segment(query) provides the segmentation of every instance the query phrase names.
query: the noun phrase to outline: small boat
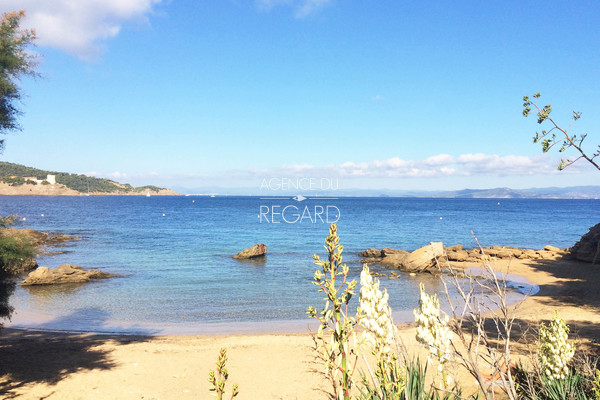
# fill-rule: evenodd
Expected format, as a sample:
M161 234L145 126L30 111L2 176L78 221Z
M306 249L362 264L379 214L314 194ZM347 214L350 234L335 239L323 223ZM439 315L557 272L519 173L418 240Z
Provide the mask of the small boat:
M146 197L151 197L150 191L148 191L146 195Z
M213 198L216 196L214 195L209 196L212 198Z

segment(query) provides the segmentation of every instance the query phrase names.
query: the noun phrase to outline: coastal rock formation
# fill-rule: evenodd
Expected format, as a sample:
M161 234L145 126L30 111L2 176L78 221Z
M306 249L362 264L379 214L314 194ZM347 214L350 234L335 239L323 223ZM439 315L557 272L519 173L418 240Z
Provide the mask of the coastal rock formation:
M442 242L433 242L428 245L420 248L406 255L401 262L401 268L410 272L424 272L436 266L436 258L444 256L444 247Z
M461 248L456 250L450 250L450 248L447 248L447 254L448 260L452 261L463 262L467 261L469 258L469 254L466 250L462 250L462 245Z
M266 245L261 243L262 244L256 244L251 247L244 250L240 252L233 256L234 259L247 259L256 257L263 256L267 253L267 247Z
M409 252L406 251L401 249L395 249L386 247L381 250L381 256L384 257L385 257L396 254L401 254L405 255L409 253Z
M114 275L97 270L91 270L87 271L79 266L67 264L61 264L57 268L39 267L30 273L28 277L20 284L23 286L56 284L69 283L79 283L88 282L92 280L104 279L114 277Z
M51 245L63 243L74 240L75 238L71 236L63 234L53 235L46 232L41 232L30 228L22 229L10 228L2 229L2 235L19 236L23 236L30 240L32 244L36 246L40 246L46 244L51 244Z
M593 264L597 264L600 263L600 223L590 228L589 232L583 235L579 241L570 249L570 254L578 260L589 262Z
M416 250L411 253L400 249L383 248L382 251L372 247L357 254L364 259L360 262L367 263L382 264L389 268L395 268L405 270L412 273L419 272L428 272L436 267L435 259L439 258L440 264L443 268L446 260L452 262L466 262L477 263L483 260L490 261L497 259L509 259L513 258L524 259L550 259L568 254L568 250L549 245L540 250L524 249L506 246L495 246L471 249L465 249L459 244L445 248L441 242L435 242ZM596 241L592 243L593 249L598 249L598 240L600 236L600 223L597 227L597 234ZM588 251L584 257L592 257ZM597 260L600 264L600 251ZM585 244L584 248L589 250L589 246Z
M382 251L375 248L370 248L358 253L359 256L365 258L375 258L382 257Z

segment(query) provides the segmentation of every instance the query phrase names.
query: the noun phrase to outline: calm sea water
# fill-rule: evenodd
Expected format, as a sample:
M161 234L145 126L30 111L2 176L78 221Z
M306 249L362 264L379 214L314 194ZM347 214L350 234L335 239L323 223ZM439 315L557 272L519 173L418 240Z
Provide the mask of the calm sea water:
M567 248L600 219L600 200L361 198L291 200L244 197L0 197L0 215L17 214L27 219L20 226L80 237L62 249L67 253L40 258L38 264L53 267L66 262L115 273L122 277L87 284L50 287L17 288L11 302L16 310L13 325L55 329L108 331L165 332L165 326L180 332L198 332L210 326L217 330L228 324L240 326L258 321L287 321L303 319L308 305L321 306L322 296L310 282L316 266L312 262L312 253L324 254L323 244L329 225L314 217L315 207L331 205L330 221L339 216L338 229L352 276L358 277L361 267L357 253L369 247L390 247L411 250L435 241L475 247L472 229L482 245L506 245L538 249L548 244ZM440 291L438 280L429 276L405 277L397 280L383 280L382 285L389 290L392 309L407 313L415 307L418 296L418 282L424 281L429 291ZM287 205L293 205L305 212L303 222L285 223L281 216L268 214L276 223L266 223L264 212L274 206L279 213ZM268 245L268 257L258 261L232 260L231 255L256 243ZM288 212L287 221L295 218Z

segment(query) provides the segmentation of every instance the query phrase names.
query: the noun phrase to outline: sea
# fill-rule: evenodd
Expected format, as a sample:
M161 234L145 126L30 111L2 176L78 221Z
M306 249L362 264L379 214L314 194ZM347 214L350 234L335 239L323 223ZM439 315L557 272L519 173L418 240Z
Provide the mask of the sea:
M39 256L38 265L52 267L67 263L109 272L119 277L89 283L40 287L17 287L10 301L15 310L11 321L5 321L4 325L24 329L42 329L62 331L137 334L184 334L301 331L311 327L306 315L307 306L322 307L324 296L312 282L314 272L313 253L325 258L324 242L331 222L337 223L340 243L344 245L343 260L349 267L351 278L358 279L362 266L358 253L364 249L389 247L410 250L441 240L447 246L461 244L466 247L501 245L540 249L547 245L563 248L572 246L592 226L600 221L600 200L530 199L464 199L368 197L364 198L204 196L92 196L70 197L2 196L0 200L0 215L19 214L18 227L74 236L76 240L47 250L61 254ZM381 276L381 287L387 289L396 320L408 322L418 302L420 282L431 293L441 293L443 288L438 277L428 274L411 275L402 272L399 280ZM231 256L257 243L265 243L269 251L265 257L252 260L236 260ZM388 272L382 266L373 265L374 272ZM358 300L355 295L350 304L356 307Z

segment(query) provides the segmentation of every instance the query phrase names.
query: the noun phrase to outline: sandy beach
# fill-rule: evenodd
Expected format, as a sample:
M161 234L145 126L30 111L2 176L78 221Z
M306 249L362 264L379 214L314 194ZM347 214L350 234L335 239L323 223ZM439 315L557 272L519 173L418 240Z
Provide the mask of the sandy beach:
M209 369L213 369L220 347L228 349L230 382L240 384L239 399L326 399L323 389L327 389L327 384L316 370L321 370L321 366L313 361L312 341L308 331L285 334L246 334L191 336L125 336L91 335L14 330L2 329L0 347L0 397L20 399L187 399L212 398L207 379ZM519 275L539 286L539 292L519 305L517 320L520 329L531 323L537 325L541 319L550 319L555 309L571 325L572 337L578 336L583 345L596 346L600 333L600 292L598 285L600 274L598 267L587 263L559 258L554 259L494 261L495 269ZM400 325L401 335L410 352L418 353L422 351L414 339L414 324Z

